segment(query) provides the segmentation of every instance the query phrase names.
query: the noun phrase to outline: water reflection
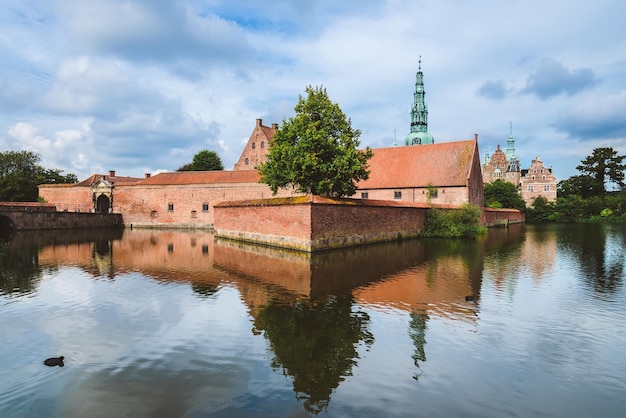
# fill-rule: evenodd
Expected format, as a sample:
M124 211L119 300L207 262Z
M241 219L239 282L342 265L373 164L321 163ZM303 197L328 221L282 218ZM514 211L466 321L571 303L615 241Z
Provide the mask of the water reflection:
M41 273L38 262L38 248L37 244L21 245L12 241L12 236L0 236L0 295L4 294L11 295L24 295L33 292L41 279Z
M600 295L611 295L623 287L624 265L625 261L623 251L626 246L626 236L620 231L620 226L610 225L581 224L562 229L559 233L558 245L563 251L568 253L577 259L580 267L581 276L589 285L592 290Z
M359 345L371 346L375 340L369 329L369 316L363 311L353 311L351 298L339 296L315 303L297 302L293 304L280 303L273 300L259 310L254 322L257 329L263 330L274 354L271 366L276 369L280 369L292 378L294 390L298 400L302 402L306 410L313 413L317 413L327 408L332 392L346 376L352 375L352 369L357 363Z
M0 241L0 296L6 295L13 300L37 292L45 274L70 266L86 274L92 282L119 285L106 288L109 293L96 306L94 292L79 295L95 306L71 305L57 322L74 325L55 329L55 336L89 335L90 344L97 340L97 353L106 352L117 364L109 364L104 357L97 360L103 365L80 382L89 399L111 396L133 410L142 408L147 398L172 399L153 403L161 415L183 415L192 408L190 398L207 400L194 402L195 411L207 411L217 402L262 402L263 394L249 394L253 372L252 358L237 354L252 338L270 351L263 361L288 380L290 393L309 414L328 412L342 383L350 378L380 342L375 337L373 319L378 312L407 318L400 327L409 349L404 354L413 384L423 386L425 372L439 354L433 346L433 325L441 320L477 331L484 310L484 287L511 294L527 275L538 286L549 278L557 263L557 254L561 249L579 262L581 278L595 294L614 294L622 285L624 270L624 234L609 227L599 229L513 226L507 229L493 229L483 240L413 240L308 254L214 239L213 235L197 231L86 231L19 233ZM566 350L559 341L566 341L578 352L588 353L577 333L566 331L550 346L556 327L538 327L531 334L539 339L537 361L548 355L559 359ZM232 312L225 312L226 300L234 294L245 311L246 335L234 335ZM512 329L493 323L486 347L501 344L505 336L528 327L525 321ZM76 396L62 406L67 411L86 411L86 405ZM67 281L56 296L77 290ZM216 343L215 335L226 336L230 339ZM123 387L134 386L136 398ZM174 296L160 288L176 288ZM153 301L144 294L159 293Z

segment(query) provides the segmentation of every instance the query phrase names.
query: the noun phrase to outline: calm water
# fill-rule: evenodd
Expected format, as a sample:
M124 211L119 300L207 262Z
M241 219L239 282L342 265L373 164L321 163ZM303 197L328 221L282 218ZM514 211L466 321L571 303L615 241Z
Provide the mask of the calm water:
M626 230L625 226L571 225L494 229L482 241L420 240L326 252L312 256L214 240L213 235L197 232L152 231L21 233L0 241L0 417L450 417L626 417L626 315L625 266ZM65 367L46 367L44 358L65 355Z

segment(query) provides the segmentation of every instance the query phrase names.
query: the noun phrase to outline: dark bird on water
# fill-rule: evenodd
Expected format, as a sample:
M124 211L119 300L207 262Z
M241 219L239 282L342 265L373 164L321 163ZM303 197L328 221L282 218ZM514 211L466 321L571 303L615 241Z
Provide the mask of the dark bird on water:
M474 296L472 295L467 295L469 296L465 296L465 301L472 301L474 300Z
M52 357L45 360L44 361L44 365L52 367L56 366L63 367L64 365L64 356L59 356L61 357Z

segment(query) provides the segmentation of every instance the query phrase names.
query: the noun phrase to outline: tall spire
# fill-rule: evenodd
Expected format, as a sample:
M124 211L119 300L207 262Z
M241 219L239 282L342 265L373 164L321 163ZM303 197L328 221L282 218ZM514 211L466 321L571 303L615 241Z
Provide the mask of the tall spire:
M517 157L515 153L515 141L512 132L512 122L510 122L510 134L507 141L507 145L506 156L509 161L513 159L517 159Z
M425 100L425 94L423 78L423 73L421 67L421 55L418 61L418 71L416 75L416 79L413 106L411 112L411 117L410 132L405 141L406 145L423 144L429 144L434 142L432 135L428 131L428 109Z

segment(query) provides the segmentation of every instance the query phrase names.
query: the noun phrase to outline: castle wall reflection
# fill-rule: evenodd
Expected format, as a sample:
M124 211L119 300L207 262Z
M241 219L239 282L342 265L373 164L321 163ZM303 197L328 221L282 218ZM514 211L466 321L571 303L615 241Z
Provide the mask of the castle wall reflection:
M354 377L368 374L373 365L369 358L383 358L388 351L389 370L401 370L407 376L386 378L383 392L372 396L393 399L395 394L442 385L428 368L438 366L443 354L454 356L446 362L456 364L463 355L480 357L486 341L462 344L468 331L500 345L507 327L521 329L515 321L504 325L497 320L506 309L534 312L544 296L524 305L517 295L533 295L539 288L548 293L555 276L578 273L577 287L588 299L609 302L609 314L624 307L624 259L620 252L626 240L624 228L596 226L569 228L515 226L507 229L492 229L483 240L412 240L308 254L215 239L203 231L126 230L116 231L21 232L6 239L0 248L0 295L5 316L18 315L26 298L46 298L44 285L68 268L80 270L85 277L110 283L106 291L117 295L113 300L103 293L101 305L88 308L99 312L117 304L154 303L150 292L159 292L158 300L173 307L159 309L147 325L134 317L94 316L89 318L102 326L117 321L117 327L135 327L124 332L146 334L144 330L171 319L159 315L172 308L178 322L165 335L150 333L146 341L133 334L135 344L154 344L150 352L135 356L125 353L126 368L98 362L98 368L85 359L82 364L92 386L126 400L127 395L112 388L122 379L141 382L149 375L153 379L139 399L169 390L176 392L176 413L229 414L247 407L250 417L261 411L288 417L298 405L306 414L351 414L359 411L365 416L389 415L385 402L349 401L369 384L375 386L380 382ZM197 298L189 312L201 309L201 300L212 300L214 316L202 317L208 331L183 338L181 348L170 347L173 330L190 326L179 293L187 286ZM227 363L244 375L227 378L215 357L206 357L209 347L227 345L222 336L233 333L233 340L257 347L262 342L267 354L246 354L238 364L226 348ZM264 367L289 379L294 403L274 393L276 405L248 387L253 380L272 386ZM221 401L220 407L192 397L203 406L190 406L182 390L192 390L181 381L189 378L206 389L201 396ZM458 397L455 408L477 408L475 416L497 416L477 394ZM153 281L162 287L150 285L119 298L118 281L128 281L130 277ZM0 411L14 411L23 401L5 381L6 397L0 399ZM185 365L166 371L159 366L170 361L171 350L202 359L187 359ZM59 411L70 415L91 406L75 397L73 402L61 405ZM625 361L612 358L596 360L617 365L606 379L626 375ZM238 324L221 327L222 340L213 339L209 330L222 316ZM599 397L612 399L604 407L608 413L625 405L623 400L611 398L611 391ZM402 358L394 358L395 339L411 346ZM399 416L411 410L411 399L393 403ZM376 324L388 321L400 326L399 333L378 329ZM447 404L440 394L428 399L433 410ZM166 416L171 410L163 406L145 416ZM238 303L245 310L247 318L232 319ZM471 384L470 380L444 384L438 390ZM516 408L513 389L503 407ZM218 368L221 378L215 381L204 372ZM548 404L538 406L546 415L559 410ZM623 325L623 319L608 315L611 325ZM139 404L127 398L129 408L137 413ZM566 272L559 271L558 263L568 262ZM42 302L41 313L51 308L50 302ZM117 339L116 331L108 330L107 338ZM249 331L246 337L238 333L241 325ZM483 379L497 381L496 375L486 374ZM225 393L213 393L223 384ZM72 370L71 356L65 369ZM64 382L69 386L78 375ZM568 393L555 393L566 400ZM613 338L626 339L623 333ZM235 294L238 302L229 300Z

